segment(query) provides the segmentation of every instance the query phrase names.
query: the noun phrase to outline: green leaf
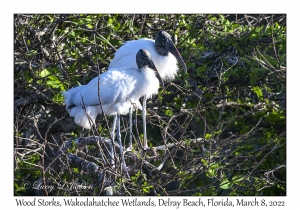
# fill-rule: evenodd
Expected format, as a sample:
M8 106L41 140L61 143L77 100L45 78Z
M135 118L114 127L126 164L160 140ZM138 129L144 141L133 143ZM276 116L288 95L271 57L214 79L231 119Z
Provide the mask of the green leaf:
M113 20L110 18L109 17L108 23L113 23Z
M254 87L250 90L252 90L256 93L257 97L261 100L263 95L262 92L262 90L257 86Z
M76 32L72 31L67 35L71 38L74 38L75 37L75 33Z
M166 110L166 115L172 117L173 115L173 114L172 110Z
M209 168L207 172L206 171L206 176L212 178L216 176L216 170L215 169Z
M205 137L205 139L208 139L212 137L212 134L206 134Z
M50 74L52 74L46 69L42 70L40 73L40 77L45 77L49 75Z
M210 166L210 167L214 169L217 168L219 168L220 167L218 163L215 163Z
M47 85L49 85L53 88L59 88L61 83L60 82L60 81L55 80L57 81L53 81L49 80L48 82L47 80Z
M242 181L244 178L244 176L240 175L236 175L238 176L234 176L232 179L234 183L238 183Z
M232 26L234 28L238 28L240 25L236 23L233 23Z
M193 178L195 176L192 174L188 175L186 178L187 180Z
M55 94L53 98L53 101L56 102L60 102L60 103L64 101L64 98L62 94Z
M59 81L57 77L53 75L51 75L47 77L50 78L48 79L55 81Z
M77 174L79 174L79 172L78 168L73 168L74 172Z
M194 68L194 65L196 64L192 63L187 63L186 65L188 69L190 68Z
M251 129L249 126L246 126L240 131L240 135L243 135L249 132Z
M145 187L141 189L146 193L149 193L150 191L148 187Z
M17 192L26 192L26 189L23 187L19 187L14 191Z
M272 57L267 54L262 54L265 59L274 67L278 67L278 64L275 58Z
M249 65L251 62L250 60L244 57L240 57L240 61L241 61Z
M204 165L208 165L207 161L206 160L202 158L201 161Z
M224 181L220 183L220 188L223 189L230 189L232 185L229 181L230 180L226 179Z
M199 76L204 72L205 72L207 68L207 64L205 64L201 66L196 68L196 70L197 76Z
M223 15L219 15L220 18L223 22L225 19Z

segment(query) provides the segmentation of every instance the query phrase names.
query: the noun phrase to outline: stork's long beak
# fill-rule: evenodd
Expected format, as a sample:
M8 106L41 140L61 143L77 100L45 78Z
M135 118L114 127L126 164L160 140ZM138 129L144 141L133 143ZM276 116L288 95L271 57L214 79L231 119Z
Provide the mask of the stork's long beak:
M155 68L157 78L158 78L161 84L163 89L165 89L164 83L157 69Z
M149 61L150 63L149 67L155 71L156 73L156 75L160 82L162 87L163 87L164 90L165 88L164 83L157 69L152 60Z
M174 55L179 63L180 63L183 68L185 72L186 74L187 72L187 68L185 62L184 62L182 57L178 51L176 47L171 39L167 39L166 47L168 51Z

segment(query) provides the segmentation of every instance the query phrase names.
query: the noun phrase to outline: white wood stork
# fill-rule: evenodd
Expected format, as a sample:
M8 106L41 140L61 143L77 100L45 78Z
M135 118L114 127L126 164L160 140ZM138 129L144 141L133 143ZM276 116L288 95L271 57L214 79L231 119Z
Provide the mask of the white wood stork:
M141 49L145 49L150 52L153 61L161 77L165 81L169 81L174 79L178 71L177 60L187 73L187 68L180 54L174 44L170 35L166 31L160 30L157 34L155 40L146 38L130 41L125 42L116 52L114 57L109 66L109 69L124 67L138 68L134 58L137 52ZM144 97L142 111L143 122L144 142L144 149L148 149L146 130L146 97ZM131 148L132 144L132 137L131 135L132 131L130 126L130 145L129 148ZM132 109L130 106L130 125L132 124Z
M150 53L146 50L140 49L136 54L136 59L137 66L136 68L118 67L113 67L108 71L104 72L100 76L93 79L86 85L82 85L71 89L63 93L67 110L70 116L74 117L74 122L84 128L90 129L92 124L95 122L95 119L98 114L102 114L102 110L107 115L113 115L115 116L112 135L117 122L117 136L124 169L127 172L126 166L123 155L123 149L121 141L120 128L120 115L128 114L130 108L133 102L140 108L139 98L143 96L147 99L153 95L157 94L159 87L159 82L160 80L163 86L163 82L151 58ZM111 151L111 163L114 163L113 155ZM102 106L99 104L101 100Z

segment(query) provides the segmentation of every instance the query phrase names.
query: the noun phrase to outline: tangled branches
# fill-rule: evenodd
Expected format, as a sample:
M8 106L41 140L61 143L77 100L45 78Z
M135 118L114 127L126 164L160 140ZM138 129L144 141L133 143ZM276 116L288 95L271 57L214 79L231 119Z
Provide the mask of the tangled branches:
M285 15L107 15L43 15L17 14L14 19L14 119L15 195L285 195L286 99L286 22ZM179 50L188 67L188 74L180 73L174 81L165 84L165 89L160 91L157 97L147 100L147 127L151 150L143 151L141 144L141 112L135 112L133 133L134 149L124 153L130 179L126 177L121 165L118 144L112 144L110 133L112 118L107 116L100 116L91 130L86 131L75 125L73 118L68 116L63 103L62 92L72 87L87 83L99 74L105 71L116 50L125 41L145 37L152 38L161 28L172 34ZM127 116L122 116L122 129L123 145L128 145L129 131L129 120ZM114 149L115 165L110 164L110 148ZM30 188L24 186L24 182L32 184Z

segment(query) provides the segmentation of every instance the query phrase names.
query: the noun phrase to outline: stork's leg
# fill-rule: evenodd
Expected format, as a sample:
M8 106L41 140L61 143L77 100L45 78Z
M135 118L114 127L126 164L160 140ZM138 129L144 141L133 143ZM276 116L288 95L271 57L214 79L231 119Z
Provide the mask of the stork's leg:
M144 139L144 149L148 149L147 139L146 128L146 99L147 101L146 96L144 96L142 110L143 125Z
M129 110L130 125L130 131L129 142L129 146L128 151L131 151L132 149L132 105Z
M115 166L113 165L115 164L114 157L114 151L113 153L114 149L113 151L114 144L115 132L117 117L117 115L114 116L114 117L111 133L112 141L113 145L112 143L110 150L111 148L110 153L110 161L111 165Z
M129 109L129 113L130 123L130 128L129 143L129 147L125 150L128 151L132 151L132 112L133 108L132 105Z
M130 176L129 176L125 161L124 157L122 144L121 140L120 127L120 116L121 115L117 114L117 134L116 132L117 136L118 142L120 148L121 160L122 164L121 162L122 167L129 179L130 179Z

